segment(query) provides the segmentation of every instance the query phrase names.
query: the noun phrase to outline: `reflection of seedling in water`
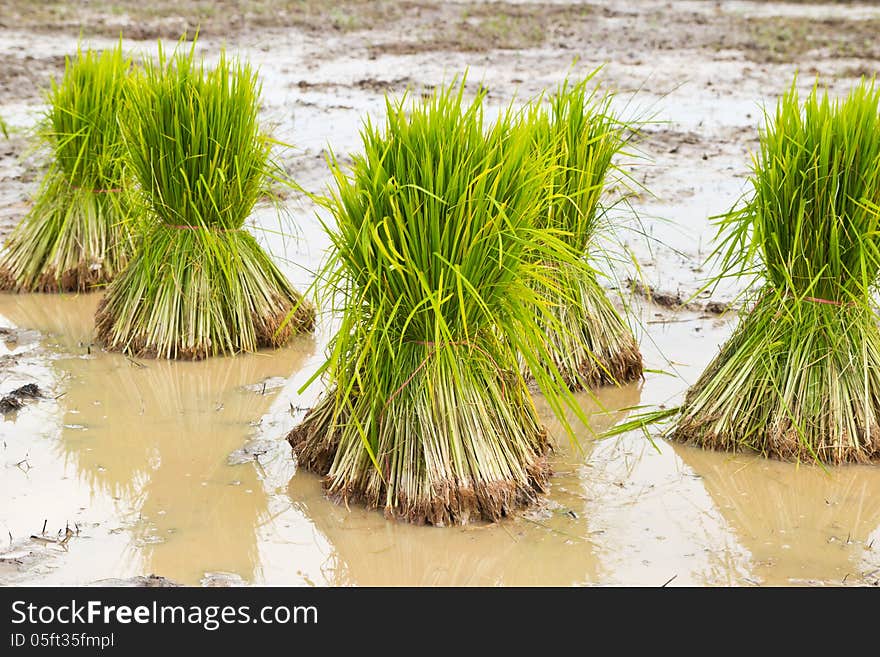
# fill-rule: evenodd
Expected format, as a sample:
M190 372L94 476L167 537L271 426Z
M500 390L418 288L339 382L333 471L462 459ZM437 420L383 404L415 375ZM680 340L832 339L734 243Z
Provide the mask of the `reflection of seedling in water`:
M313 354L314 342L309 336L299 336L292 346L271 352L195 362L160 360L135 363L117 354L52 358L51 367L57 387L67 390L59 405L61 429L55 444L65 465L93 492L94 499L112 503L132 521L140 510L149 519L114 530L133 537L130 552L132 563L144 563L144 568L189 583L196 583L202 572L192 573L199 566L214 570L233 570L252 580L260 556L256 548L260 524L266 521L268 499L254 464L230 467L226 458L255 433L249 422L268 414L284 418L287 403L283 401L272 414L281 388L268 386L265 395L259 394L262 382L290 376ZM4 315L13 325L33 327L45 334L88 335L97 299L91 296L39 298L31 295L17 298L4 309ZM165 542L140 545L141 538L162 537ZM62 426L70 421L81 425L80 430ZM244 484L240 487L226 485L235 479ZM199 552L198 558L181 556ZM214 546L205 554L204 545ZM222 402L223 411L214 410Z
M130 194L126 189L121 161L122 146L117 115L123 102L130 62L123 57L121 44L101 53L78 50L76 57L67 59L61 84L54 83L48 96L49 109L40 131L41 140L50 149L53 158L30 211L10 236L0 263L0 287L18 291L82 291L107 283L124 267L133 245L130 227Z
M759 289L736 331L688 393L682 407L644 415L636 424L676 416L672 437L701 446L729 450L748 449L788 459L817 459L825 462L868 461L880 457L880 334L872 300L880 275L880 93L874 83L863 82L841 101L831 101L815 87L801 105L795 85L779 101L774 115L768 115L751 179L755 192L745 204L721 218L719 254L724 275L755 275ZM631 428L632 422L616 427L615 433Z
M81 410L75 417L87 426L87 431L62 431L60 445L81 476L94 487L116 497L121 505L138 509L145 518L130 529L137 558L146 560L152 569L173 578L189 582L191 565L179 555L210 544L210 554L200 556L200 565L212 569L233 569L250 581L258 562L257 531L268 516L268 499L259 482L261 463L254 460L232 467L226 458L253 434L252 422L269 411L281 388L268 389L264 396L255 383L296 368L308 354L286 349L271 356L241 355L229 362L211 361L198 362L154 361L140 368L114 356L91 360L58 360L58 367L72 368L74 373L64 408ZM101 380L102 391L97 390L87 382ZM101 409L112 409L112 417L103 418ZM245 485L229 486L233 480Z
M325 285L344 300L342 323L321 372L328 374L330 389L289 437L301 466L325 475L326 490L333 498L380 508L390 517L435 524L462 523L478 518L495 520L535 501L547 484L547 432L541 425L516 359L518 350L559 414L565 401L574 403L549 356L544 332L535 316L535 308L550 308L556 289L534 285L545 275L547 260L578 264L578 259L551 229L537 223L546 203L542 190L557 165L544 155L534 153L528 132L514 128L515 119L509 110L485 133L481 96L466 104L463 85L439 88L429 99L395 103L388 100L384 130L368 121L362 131L365 153L356 157L350 177L332 162L337 189L326 202L336 222L327 227L335 250L325 272ZM548 311L540 320L551 325L555 321Z
M697 474L718 511L750 557L752 573L775 578L840 580L850 571L849 581L866 581L870 573L865 571L880 564L879 555L871 553L871 535L875 534L880 524L880 481L871 468L853 467L832 469L783 463L748 457L719 458L717 454L673 443L674 454ZM810 558L803 559L780 550L780 545L790 543L793 550Z
M147 210L138 249L122 276L111 284L97 314L97 335L109 349L156 357L196 359L282 345L295 332L312 330L315 312L243 226L258 199L267 192L270 181L284 178L282 169L271 158L272 141L259 130L258 118L260 90L256 74L248 64L231 62L224 54L215 68L209 71L195 61L194 47L187 52L175 52L170 58L160 49L158 62L148 62L133 82L123 125L130 167L143 192L142 199Z

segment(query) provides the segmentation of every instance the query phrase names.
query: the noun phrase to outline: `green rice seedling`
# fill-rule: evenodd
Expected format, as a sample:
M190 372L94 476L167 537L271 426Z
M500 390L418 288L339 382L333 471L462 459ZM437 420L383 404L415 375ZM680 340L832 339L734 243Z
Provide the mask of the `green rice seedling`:
M39 130L40 141L49 151L51 160L32 207L10 236L0 260L0 288L25 292L85 291L107 283L123 268L133 248L130 194L123 180L122 146L117 115L124 98L131 63L123 54L121 44L102 52L78 49L76 56L66 58L64 74L59 84L53 81L47 100L48 110Z
M110 285L97 313L97 335L107 348L146 356L193 359L281 345L294 332L312 329L315 310L291 284L243 226L258 199L267 192L270 181L280 179L280 169L270 154L274 142L261 132L258 121L260 85L256 74L248 64L230 61L223 53L216 67L209 70L195 60L193 49L168 55L161 48L157 61L147 63L133 81L123 123L128 165L141 190L146 215L137 250L125 272Z
M779 101L774 114L767 116L751 178L754 190L749 199L721 219L721 242L716 252L727 274L756 275L755 293L735 332L687 394L682 407L654 413L652 419L675 417L672 438L709 448L728 450L746 449L785 459L815 459L828 463L865 462L880 458L880 332L872 303L880 269L880 93L873 82L863 82L844 99L832 100L815 86L802 104L794 85Z
M548 197L544 219L549 227L555 228L587 264L603 250L596 237L613 229L601 201L609 172L616 168L612 159L620 153L633 133L629 127L613 115L610 105L613 96L589 88L595 72L573 86L567 79L549 99L549 108L539 103L534 107L527 122L537 151L550 154L555 166L545 191ZM554 362L571 388L577 390L604 383L620 384L642 377L642 359L637 342L625 320L615 308L601 284L598 272L588 266L573 266L551 261L549 277L560 293L553 309L556 328L545 325Z
M2 117L0 117L0 132L2 132L3 136L8 138L8 127Z
M546 487L548 438L536 412L517 359L520 352L557 412L570 394L556 371L536 366L550 357L533 308L551 306L534 281L545 279L547 258L565 261L568 248L549 227L535 225L545 202L544 187L553 163L534 154L527 132L514 129L515 117L510 110L485 131L481 95L471 102L463 100L464 84L438 88L430 97L410 103L387 101L387 118L382 129L367 121L362 131L364 153L355 156L350 176L332 161L336 189L325 201L336 223L327 227L334 249L324 272L326 288L342 298L342 318L323 368L329 390L288 436L301 466L323 475L325 488L331 498L383 509L387 517L441 526L476 519L496 520L520 506L531 504Z

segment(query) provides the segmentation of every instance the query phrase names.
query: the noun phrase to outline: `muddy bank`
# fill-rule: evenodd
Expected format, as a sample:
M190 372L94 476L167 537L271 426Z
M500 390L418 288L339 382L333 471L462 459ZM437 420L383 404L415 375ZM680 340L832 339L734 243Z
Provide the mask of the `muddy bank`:
M746 2L678 2L642 1L635 7L627 2L500 2L416 0L346 0L330 4L314 0L252 0L241 2L191 0L144 3L131 0L90 2L86 5L55 1L36 4L25 0L8 0L0 26L39 33L81 33L86 37L124 37L135 40L172 39L198 31L203 37L233 39L242 35L290 29L325 38L329 35L358 35L372 55L444 51L488 52L497 49L522 49L546 46L603 53L616 46L607 36L614 34L619 42L638 46L637 56L649 56L652 51L698 48L709 51L739 50L755 62L790 61L817 50L829 57L877 58L876 34L880 13L869 5L854 3L821 3L805 4Z

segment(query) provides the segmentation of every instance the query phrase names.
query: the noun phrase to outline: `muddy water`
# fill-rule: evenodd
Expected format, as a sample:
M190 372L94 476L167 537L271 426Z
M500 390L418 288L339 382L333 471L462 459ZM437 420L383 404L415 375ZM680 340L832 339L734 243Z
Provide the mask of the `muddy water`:
M322 496L316 478L303 472L292 477L287 491L295 508L310 520L333 549L324 562L329 581L335 584L377 585L562 585L605 581L607 577L599 557L601 543L596 541L598 532L589 517L582 515L582 507L587 497L581 485L580 467L583 459L588 458L589 448L579 450L561 441L554 459L557 476L554 482L552 498L539 509L498 525L480 525L446 528L421 527L385 521L379 513L329 504ZM606 409L638 403L638 386L629 386L603 396L606 410L601 410L586 394L581 397L584 407L595 420L592 424L597 429L608 426L622 415ZM558 423L552 423L554 430L559 433Z
M875 580L880 568L880 479L872 466L850 466L826 470L810 465L799 467L759 458L739 456L723 457L676 445L675 452L693 473L697 474L715 506L740 543L750 552L749 568L755 580L809 583L826 580L838 583L873 572Z
M256 531L268 518L268 498L253 464L229 466L228 457L258 431L261 418L269 412L281 386L315 351L311 338L296 341L288 348L256 355L199 362L137 361L89 347L97 295L61 298L36 296L3 297L0 313L12 325L32 327L42 332L56 349L38 383L57 399L20 412L20 419L4 422L0 430L15 463L24 450L30 468L5 468L1 484L5 503L2 521L14 538L39 532L44 518L51 532L68 524L79 527L80 535L70 540L67 558L83 561L63 578L67 581L153 571L182 582L197 582L207 572L232 572L251 582L256 578L257 552Z
M0 569L0 580L16 583L92 583L154 573L188 584L213 581L256 583L358 585L719 584L871 583L880 571L880 474L871 467L823 469L695 450L634 435L596 443L590 436L626 416L625 408L641 403L675 402L684 381L696 375L732 327L722 319L709 324L695 315L655 324L645 347L650 363L675 375L651 374L644 384L579 395L591 427L580 427L578 447L565 440L557 423L549 422L557 441L551 490L541 507L498 524L448 528L417 527L388 522L378 513L336 505L324 499L317 477L296 470L283 436L311 399L295 392L320 358L313 339L301 339L281 351L195 363L133 360L89 346L96 296L32 296L0 296L1 324L36 330L0 347L19 359L1 390L35 380L49 396L1 422L2 451L0 531L9 531L13 543L4 556L30 556L28 567ZM41 533L44 520L48 539L69 524L75 534L63 546L27 538ZM646 307L644 321L654 321L655 309Z

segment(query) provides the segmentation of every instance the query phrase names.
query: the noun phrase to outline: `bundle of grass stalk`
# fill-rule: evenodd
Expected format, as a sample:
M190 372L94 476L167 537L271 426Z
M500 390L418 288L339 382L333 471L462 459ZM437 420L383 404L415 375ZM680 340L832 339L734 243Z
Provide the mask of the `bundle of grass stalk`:
M600 202L609 171L615 168L611 160L624 148L632 133L630 127L615 117L611 109L612 94L599 95L597 90L588 88L596 72L573 86L566 80L550 99L549 110L536 105L529 120L536 149L540 152L551 154L556 166L545 191L549 197L544 218L548 226L555 229L587 263L603 249L597 243L597 234L611 232L613 228ZM573 267L557 262L550 262L549 278L561 294L554 306L555 326L543 326L549 337L553 359L569 386L576 390L603 383L621 384L642 377L642 359L637 342L625 320L617 311L600 283L598 272L586 266Z
M13 232L0 259L0 289L27 292L84 291L112 280L124 266L132 250L129 194L123 181L122 146L117 115L124 98L131 62L123 55L121 43L114 48L100 52L79 49L75 57L67 58L61 83L53 83L47 98L49 109L39 131L40 140L51 152L52 160L31 209Z
M722 240L717 251L724 273L757 274L759 292L734 333L687 395L682 408L654 413L654 419L679 414L672 435L675 439L707 447L729 450L747 449L786 459L815 459L829 463L866 462L880 457L880 336L872 303L880 267L880 90L864 81L844 99L833 101L814 87L802 106L794 86L781 98L763 133L751 180L755 190L749 201L720 220Z
M565 261L570 249L547 228L536 225L552 163L534 156L527 131L514 128L515 119L510 111L484 132L481 95L468 104L462 85L437 88L431 97L411 104L388 101L384 131L367 122L362 131L365 153L355 157L351 176L332 163L337 190L325 201L337 223L328 229L334 249L324 274L328 290L336 290L343 303L342 321L320 374L326 373L329 391L288 436L301 466L324 475L324 487L332 499L384 509L386 516L418 523L443 525L477 519L496 520L519 506L533 503L547 482L547 433L541 425L518 364L518 350L558 412L571 397L556 369L537 366L550 356L533 308L550 306L548 299L539 299L534 281L546 273L539 256Z
M291 284L243 226L255 204L281 172L271 156L273 142L259 130L258 115L260 89L255 72L245 63L230 62L223 53L216 67L209 70L195 61L194 46L188 51L177 51L169 57L161 48L156 62L148 62L133 81L123 129L131 171L139 183L146 216L138 248L126 270L110 285L97 313L97 334L106 347L146 356L193 359L281 345L296 331L309 331L314 323L314 309Z

